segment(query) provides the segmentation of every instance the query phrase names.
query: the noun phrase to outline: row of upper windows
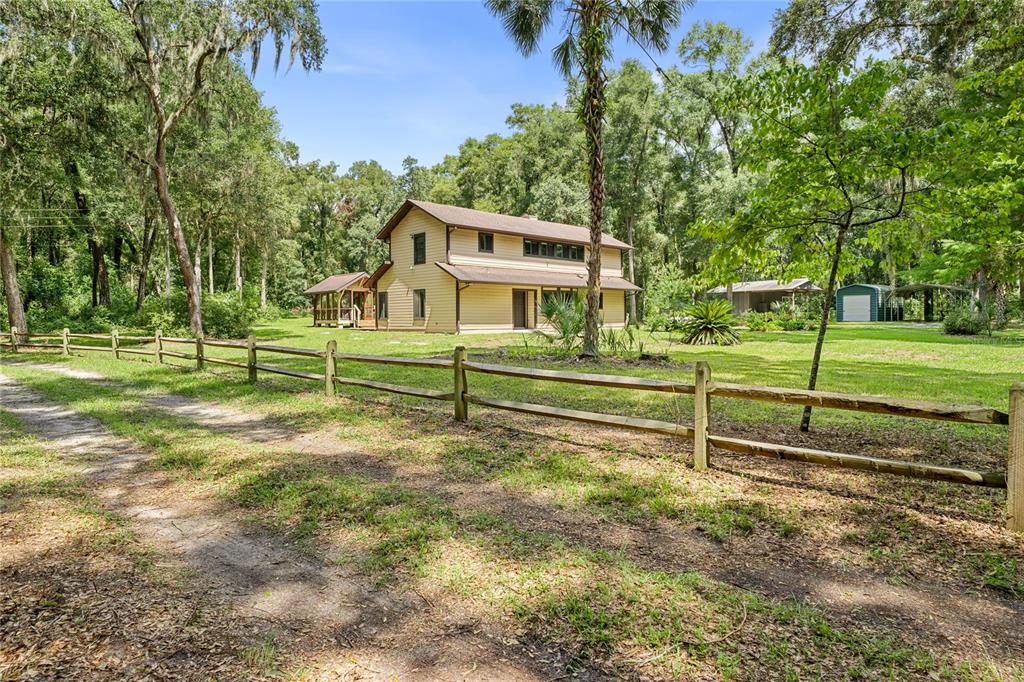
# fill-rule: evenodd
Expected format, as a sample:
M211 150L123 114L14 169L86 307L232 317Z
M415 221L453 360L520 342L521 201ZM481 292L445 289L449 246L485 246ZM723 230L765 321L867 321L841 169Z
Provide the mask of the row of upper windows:
M584 258L584 249L582 245L523 239L523 255L528 256L568 260L582 262ZM412 234L414 265L426 264L426 233L420 233ZM494 237L493 233L478 232L478 251L482 253L494 253Z

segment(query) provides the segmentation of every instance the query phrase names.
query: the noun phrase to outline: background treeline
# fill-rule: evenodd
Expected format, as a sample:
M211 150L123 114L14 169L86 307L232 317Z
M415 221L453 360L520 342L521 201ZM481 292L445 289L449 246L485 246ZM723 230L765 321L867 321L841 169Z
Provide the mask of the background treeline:
M266 22L203 14L187 3L148 3L145 15L132 3L12 3L0 7L0 264L4 272L4 322L16 305L30 329L132 327L186 329L191 325L189 285L196 287L208 335L239 336L256 317L306 305L302 290L326 275L377 268L386 250L373 236L407 197L586 225L588 221L586 147L576 110L578 88L570 82L564 105L512 104L506 133L470 139L432 168L407 158L399 174L367 160L343 170L330 163L304 162L250 82L250 69L263 43L276 44L307 68L317 68L324 51L311 3L269 3L288 10ZM885 283L933 281L968 285L1000 321L1012 313L1024 287L1024 156L1022 152L1024 9L1010 1L988 3L842 3L797 1L777 16L770 52L752 55L750 40L725 24L697 24L659 64L624 61L609 77L605 142L608 227L636 247L627 269L642 288L634 318L656 323L672 316L706 286L742 279L806 276ZM212 44L208 62L195 57ZM177 21L192 9L191 26ZM166 135L167 118L180 111Z

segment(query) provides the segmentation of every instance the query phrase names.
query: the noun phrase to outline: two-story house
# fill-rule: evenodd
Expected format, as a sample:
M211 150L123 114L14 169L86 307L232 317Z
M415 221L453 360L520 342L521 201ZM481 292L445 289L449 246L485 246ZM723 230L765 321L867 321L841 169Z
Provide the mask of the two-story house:
M543 327L544 319L538 319L540 303L546 296L584 295L587 281L586 262L590 234L587 228L408 199L376 236L389 245L389 259L368 278L365 285L376 292L376 325L380 329L460 333L502 331ZM626 296L638 288L622 276L622 254L630 246L606 233L602 238L601 313L605 327L623 327L626 321Z

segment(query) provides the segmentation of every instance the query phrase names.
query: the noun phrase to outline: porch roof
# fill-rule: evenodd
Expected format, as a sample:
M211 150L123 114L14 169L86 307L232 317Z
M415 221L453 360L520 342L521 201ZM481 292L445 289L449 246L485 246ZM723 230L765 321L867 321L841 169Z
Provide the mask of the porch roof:
M305 290L304 295L310 295L339 292L349 289L359 291L366 291L365 287L353 286L363 278L367 278L367 273L363 272L356 272L330 276Z
M511 268L499 268L479 266L454 265L436 261L437 266L460 282L540 286L570 288L587 288L587 274L581 274ZM611 290L638 291L639 287L621 277L601 277L601 288Z

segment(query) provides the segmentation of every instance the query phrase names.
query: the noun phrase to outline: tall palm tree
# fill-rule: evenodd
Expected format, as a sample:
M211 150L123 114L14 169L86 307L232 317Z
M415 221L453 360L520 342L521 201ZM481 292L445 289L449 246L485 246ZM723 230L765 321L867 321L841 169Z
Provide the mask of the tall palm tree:
M506 32L526 57L538 51L541 37L559 10L564 10L562 30L565 38L554 48L553 58L557 67L568 80L578 71L582 77L583 83L578 115L587 133L587 150L589 158L589 189L591 208L590 231L590 249L587 261L588 279L586 302L586 322L582 355L598 355L598 324L600 289L600 254L604 201L603 125L605 113L605 93L607 82L604 67L611 54L611 46L615 35L621 32L645 49L651 48L662 51L668 47L670 29L679 23L683 9L693 0L560 0L484 0L489 11L503 21Z

